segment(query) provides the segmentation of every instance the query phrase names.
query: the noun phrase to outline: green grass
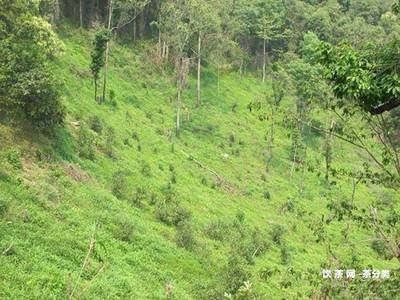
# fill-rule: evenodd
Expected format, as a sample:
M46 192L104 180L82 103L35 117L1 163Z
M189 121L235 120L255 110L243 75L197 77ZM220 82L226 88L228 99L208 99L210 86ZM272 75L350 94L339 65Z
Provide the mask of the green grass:
M76 30L66 25L61 34L66 49L64 55L54 63L54 69L65 84L62 97L68 113L65 127L52 138L41 137L25 128L0 124L0 207L0 253L11 248L0 256L0 298L9 299L35 298L64 299L75 288L74 296L90 299L165 299L165 284L173 283L175 299L198 299L206 296L207 283L222 284L231 250L230 236L235 230L224 232L222 241L211 239L206 233L208 225L218 220L230 224L236 222L238 211L245 213L243 227L249 230L258 228L269 248L244 267L252 274L248 279L261 299L283 299L308 298L315 289L310 278L321 278L322 264L332 261L334 256L338 267L355 268L352 256L356 256L362 267L370 265L378 269L395 269L397 261L384 261L370 246L373 234L370 230L360 229L352 220L334 221L328 225L321 221L331 215L327 207L329 199L350 201L352 183L342 179L329 189L323 177L314 172L291 172L292 166L289 156L291 143L284 117L293 109L294 101L290 94L285 98L278 116L273 159L268 159L266 136L270 121L260 121L257 114L248 112L247 104L265 92L262 83L250 73L243 77L233 72L222 74L218 93L216 75L211 68L204 71L203 106L195 109L195 82L193 77L184 98L182 133L180 138L169 138L169 133L174 131L174 86L171 74L156 67L150 55L151 45L145 43L133 49L112 44L109 89L115 90L117 106L97 104L93 99L93 87L89 70L91 33ZM181 206L191 211L196 246L190 251L176 245L176 226L169 226L157 220L155 211L165 197L165 189L173 175L177 181L172 185ZM114 158L107 156L104 150L105 133L97 134L92 131L94 160L80 158L78 143L79 128L88 128L91 116L98 116L106 126L115 129L115 140L112 147ZM384 197L394 203L399 201L398 194L377 186L359 184L356 195L356 205L366 207ZM352 147L335 140L333 165L337 167L358 168L363 161ZM322 136L313 135L308 142L307 157L323 174ZM283 238L290 255L287 263L282 263L280 246L273 243L270 232L278 224L284 228ZM126 196L118 200L111 192L117 171L125 172L126 180ZM131 200L137 188L145 189L146 195L139 208ZM321 225L325 232L325 241L317 243L314 230ZM96 242L85 268L81 271L93 235ZM294 199L294 210L286 211L282 208L289 198ZM323 112L315 112L313 117L323 123L328 116ZM267 270L276 270L268 279L260 275ZM214 172L218 173L225 183L220 186ZM343 236L342 230L349 226L347 241ZM299 194L299 184L304 179L304 192ZM270 200L263 199L266 191L270 193ZM235 113L231 110L234 104L238 105Z

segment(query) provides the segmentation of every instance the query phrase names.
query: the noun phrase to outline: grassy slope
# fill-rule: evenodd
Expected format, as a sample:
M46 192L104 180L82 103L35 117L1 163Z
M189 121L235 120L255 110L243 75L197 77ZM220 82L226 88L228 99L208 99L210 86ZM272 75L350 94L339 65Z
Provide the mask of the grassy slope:
M285 99L279 119L273 160L266 164L265 152L268 123L259 121L245 106L263 91L260 82L251 76L240 77L236 74L223 74L218 94L215 73L205 71L203 86L204 105L199 109L194 108L194 81L185 96L186 106L191 115L189 121L184 121L181 138L170 141L166 136L174 127L173 84L150 63L144 51L133 50L113 45L112 52L109 87L116 91L117 108L108 104L100 106L93 101L93 89L88 71L91 35L68 29L63 37L67 52L55 65L56 71L66 84L63 94L68 112L67 127L53 140L30 135L29 130L0 125L0 200L3 208L0 223L0 249L12 248L7 255L0 255L0 298L16 298L31 297L64 298L70 282L76 283L96 223L96 251L79 279L78 296L104 261L107 265L82 295L89 298L117 298L154 299L163 298L165 283L174 283L176 299L196 299L196 286L219 272L227 262L230 244L211 240L203 232L210 222L219 219L231 222L239 210L246 214L246 227L259 227L262 232L269 233L274 224L281 224L286 230L284 237L289 248L290 262L282 265L279 247L272 243L268 251L248 266L254 276L250 280L263 298L293 298L306 295L312 288L305 277L307 272L316 277L320 276L322 263L331 259L325 243L316 243L313 233L322 216L330 214L325 207L330 193L337 199L350 199L351 182L340 182L329 192L322 177L306 172L304 176L305 191L302 197L298 198L298 185L302 175L296 171L290 179L291 163L288 159L290 143L283 119L293 102L291 98ZM119 200L110 193L113 174L119 170L127 171L130 192L141 186L161 197L162 189L171 179L170 164L175 168L177 182L176 189L183 206L191 210L198 244L192 252L176 246L174 227L165 225L154 217L154 207L146 202L143 208L136 208L127 200ZM382 269L394 266L395 262L382 261L369 246L370 235L351 224L347 242L341 233L348 223L335 221L325 228L332 251L345 267L352 268L352 254L357 255L361 265ZM97 115L116 131L115 159L110 158L97 149L94 162L78 157L76 121L83 126L92 115ZM361 163L353 149L336 141L334 165L357 168ZM359 186L356 200L358 205L366 206L377 197L385 195L394 201L398 196L377 187ZM218 173L235 187L233 192L213 186L214 176L207 170L198 166L187 154ZM323 170L321 151L322 139L315 135L309 142L308 156L319 162L318 168ZM290 197L295 199L295 212L282 212L280 208ZM123 228L133 228L133 238L127 242L120 239ZM279 271L266 280L259 277L261 271L275 268ZM151 176L143 176L140 171L145 163L150 166ZM37 159L37 152L48 154L48 160ZM318 113L314 117L324 122L325 114ZM269 191L271 199L267 201L263 198L264 191ZM292 283L287 289L281 287L286 280ZM139 141L132 139L134 131L139 137ZM231 109L235 102L238 106L235 113ZM123 145L127 137L131 146Z

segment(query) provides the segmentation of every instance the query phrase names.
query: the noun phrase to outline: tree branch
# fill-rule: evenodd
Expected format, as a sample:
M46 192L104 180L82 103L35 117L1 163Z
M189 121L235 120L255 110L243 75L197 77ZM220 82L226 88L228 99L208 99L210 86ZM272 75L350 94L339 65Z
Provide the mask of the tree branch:
M373 115L378 115L391 110L395 108L400 106L400 101L396 100L395 100L388 102L377 107L369 109L369 112Z

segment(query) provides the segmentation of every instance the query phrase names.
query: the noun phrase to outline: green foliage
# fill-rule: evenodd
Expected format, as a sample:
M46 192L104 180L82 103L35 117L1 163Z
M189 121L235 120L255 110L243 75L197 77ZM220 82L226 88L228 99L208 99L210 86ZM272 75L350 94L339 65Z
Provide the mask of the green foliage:
M126 173L123 171L119 170L113 174L111 185L111 190L114 196L118 198L118 199L122 199L126 198L127 195L128 185L126 177Z
M31 2L17 2L0 7L0 15L7 15L18 12L20 15L7 19L0 24L3 28L0 34L4 37L0 43L0 55L6 63L0 65L0 110L16 115L22 113L38 130L49 131L63 123L65 113L60 98L60 85L49 65L49 60L58 54L62 48L61 44L51 29L50 25L42 19L31 14Z
M132 197L132 204L137 207L139 208L143 207L143 203L146 198L147 198L147 191L142 187L138 187L135 192L133 196Z
M102 28L96 32L95 37L93 43L93 48L91 54L91 59L90 70L91 70L95 86L95 99L97 102L97 84L99 77L100 72L103 67L105 63L105 53L107 44L111 37L111 31L105 28ZM106 101L104 99L98 102Z
M321 43L316 50L316 55L319 61L325 66L327 78L332 82L335 95L341 100L337 102L337 106L345 109L345 113L351 111L348 100L362 108L363 110L372 114L379 114L397 107L397 100L400 94L399 81L397 69L396 57L400 51L400 41L394 40L386 43L384 47L380 45L370 45L360 51L347 44L342 44L338 46L333 46L326 43Z
M106 129L104 136L104 149L107 156L111 158L115 157L114 147L116 139L116 135L115 130L113 127L109 126Z
M271 234L271 238L274 243L278 245L281 245L283 240L283 235L285 231L283 227L280 225L274 225L270 234Z
M79 128L78 133L78 152L80 157L92 160L96 159L95 158L95 151L94 146L95 138L94 134L83 125Z
M170 184L164 189L164 200L159 202L156 207L155 212L156 218L162 222L168 225L174 225L176 226L182 222L190 221L192 215L190 211L182 206L181 206L180 202L177 198L176 192Z
M175 237L177 245L180 247L184 248L189 251L193 250L196 244L196 240L195 240L193 227L191 223L189 222L180 222L177 227L176 237Z
M99 116L95 115L91 117L89 122L90 126L91 129L97 133L100 134L102 133L104 125L103 126L103 121L101 120Z
M6 213L8 209L8 203L0 194L0 218L2 218Z

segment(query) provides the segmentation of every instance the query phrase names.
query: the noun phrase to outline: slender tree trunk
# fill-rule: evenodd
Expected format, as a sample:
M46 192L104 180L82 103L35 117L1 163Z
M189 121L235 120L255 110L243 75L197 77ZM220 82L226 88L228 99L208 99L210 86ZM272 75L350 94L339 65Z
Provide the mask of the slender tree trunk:
M79 8L80 24L81 29L83 26L83 7L82 0L80 0L79 4Z
M161 61L163 55L162 50L162 44L161 35L161 31L159 31L158 34L158 46L157 44L158 50L157 48L158 52L160 61Z
M178 61L178 70L179 76L178 74L177 89L177 93L176 112L176 136L179 137L180 133L180 113L182 101L181 96L182 91L183 71L183 59L182 55L180 55Z
M133 41L136 42L137 34L137 26L136 17L135 19L133 22ZM134 12L135 16L137 16L137 9L135 8Z
M94 97L96 103L97 101L97 81L98 80L94 79L95 92Z
M201 32L199 32L198 41L198 57L197 76L197 106L198 108L201 104Z
M266 77L266 39L264 39L263 42L263 75L262 80L264 84Z
M330 127L329 132L326 137L325 148L325 154L326 172L325 177L326 181L329 181L329 173L331 168L332 152L332 135L335 123L332 119Z
M217 92L219 96L220 90L220 67L218 63L217 68Z
M181 101L181 88L182 87L178 86L178 92L176 108L176 136L179 137L180 133L180 119ZM179 81L178 84L179 85L180 85Z
M106 101L105 100L106 93L106 89L108 73L108 69L109 51L109 42L106 43L105 59L104 74L103 87L102 102ZM109 0L109 11L108 26L108 30L112 29L111 28L112 12L112 10L113 0Z
M269 146L268 144L269 151L269 155L270 155L269 159L272 159L273 153L274 140L275 128L275 121L274 119L275 115L275 111L274 106L271 106L271 124L270 129Z
M59 0L55 0L54 5L54 23L57 23L59 21L60 17L60 5Z

